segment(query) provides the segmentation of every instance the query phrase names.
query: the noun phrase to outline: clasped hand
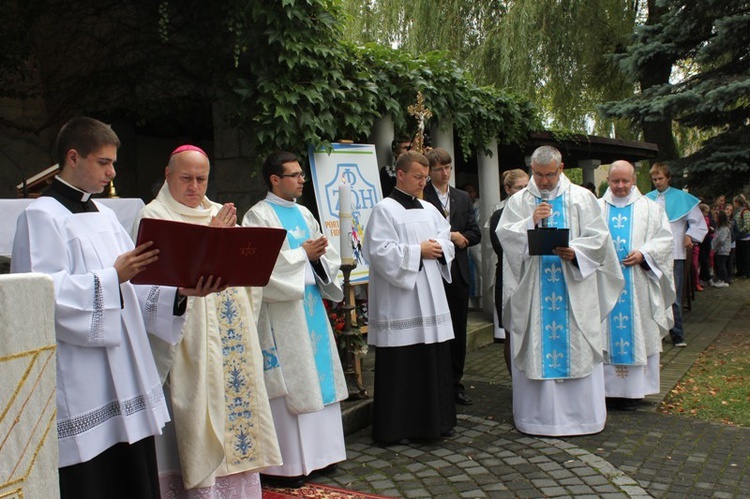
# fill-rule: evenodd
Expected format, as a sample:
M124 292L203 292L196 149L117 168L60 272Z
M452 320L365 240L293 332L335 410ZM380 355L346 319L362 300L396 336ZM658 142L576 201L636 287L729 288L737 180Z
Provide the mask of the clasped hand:
M319 238L314 240L312 239L306 241L302 244L302 248L306 251L309 261L314 262L318 261L320 257L324 255L328 244L328 239L324 236L320 236Z
M459 231L452 231L450 234L451 241L457 248L462 249L466 248L469 242L467 238Z
M219 227L232 227L236 225L237 219L236 208L234 203L225 203L219 211L211 220L209 224L210 226Z
M420 243L421 251L421 255L423 259L438 259L443 256L443 252L442 247L439 242L433 239L429 239Z

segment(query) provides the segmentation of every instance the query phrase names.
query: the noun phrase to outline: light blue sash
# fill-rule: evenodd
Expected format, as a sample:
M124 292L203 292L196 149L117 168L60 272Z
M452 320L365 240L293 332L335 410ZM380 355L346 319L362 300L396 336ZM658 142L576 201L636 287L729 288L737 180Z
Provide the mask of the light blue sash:
M562 261L558 255L545 255L540 258L540 296L542 339L542 379L549 379L568 378L570 374L570 337L568 311L568 300L566 284L562 272ZM547 202L552 205L552 214L548 219L548 227L568 227L565 198L567 197L567 191L561 195ZM539 197L537 204L542 201Z
M330 338L328 332L328 319L317 284L305 285L304 305L307 321L307 327L313 349L320 387L324 404L329 404L336 401ZM282 225L287 231L287 237L290 248L295 249L301 247L304 242L310 238L309 230L303 215L296 205L289 207L281 206L273 203L269 203L277 215Z
M634 346L632 288L633 266L621 266L625 282L625 286L617 302L608 317L610 336L608 348L610 355L610 364L633 365L635 361ZM610 205L608 213L608 224L619 262L627 256L631 249L632 241L632 220L633 204L620 208Z

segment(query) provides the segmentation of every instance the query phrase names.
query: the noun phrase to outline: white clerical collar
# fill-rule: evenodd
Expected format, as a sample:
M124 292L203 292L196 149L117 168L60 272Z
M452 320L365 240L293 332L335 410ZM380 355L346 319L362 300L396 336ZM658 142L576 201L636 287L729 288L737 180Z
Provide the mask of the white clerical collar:
M635 186L633 186L627 196L621 197L617 197L613 195L611 196L612 204L617 207L621 208L630 204L633 194Z
M560 182L558 182L558 183L555 187L555 188L549 191L549 199L554 199L558 196L558 192L560 189Z
M58 175L56 175L55 178L65 185L81 193L81 197L80 201L83 202L88 202L88 201L92 194L90 193L85 192L78 188L67 182Z
M291 207L295 205L297 201L290 201L282 198L278 196L270 191L268 191L265 200L271 203L286 207Z
M417 197L412 195L412 194L407 193L399 188L398 187L394 187L395 190L397 190L402 193L406 196L411 200L413 201L413 200L417 199Z

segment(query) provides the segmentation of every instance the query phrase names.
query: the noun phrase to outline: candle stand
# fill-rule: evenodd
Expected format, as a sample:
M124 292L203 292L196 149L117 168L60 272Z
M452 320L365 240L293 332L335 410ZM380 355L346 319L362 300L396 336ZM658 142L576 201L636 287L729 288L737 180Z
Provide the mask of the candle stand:
M356 312L356 307L350 281L350 274L356 267L356 262L342 264L340 268L344 276L344 301L340 308L344 314L344 329L338 332L341 342L343 356L342 360L350 400L365 399L369 397L363 384L362 375L362 365L361 358L367 347L366 343L357 324L352 322L352 312Z

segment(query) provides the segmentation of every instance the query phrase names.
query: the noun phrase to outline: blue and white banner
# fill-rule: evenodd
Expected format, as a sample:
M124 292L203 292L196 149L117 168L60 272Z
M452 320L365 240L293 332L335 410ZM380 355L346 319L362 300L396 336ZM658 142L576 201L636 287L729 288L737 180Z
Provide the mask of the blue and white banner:
M339 215L339 186L343 178L351 189L352 232L348 239L352 247L354 259L357 265L350 277L352 283L367 283L369 275L369 268L364 261L361 244L364 239L364 231L373 208L382 198L378 164L374 144L341 144L335 143L330 154L323 148L316 150L310 149L309 153L312 180L323 232L334 247L338 248L340 254L341 242Z

